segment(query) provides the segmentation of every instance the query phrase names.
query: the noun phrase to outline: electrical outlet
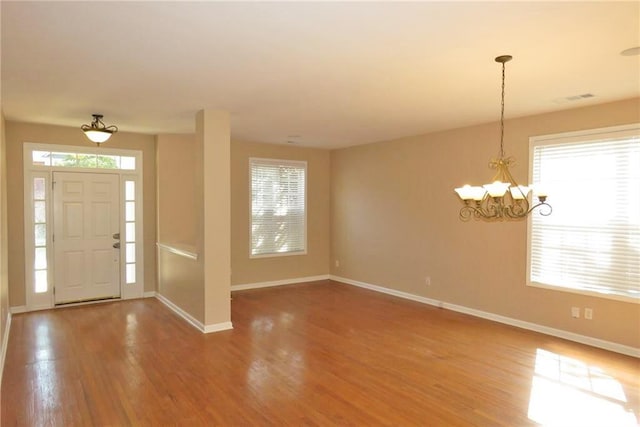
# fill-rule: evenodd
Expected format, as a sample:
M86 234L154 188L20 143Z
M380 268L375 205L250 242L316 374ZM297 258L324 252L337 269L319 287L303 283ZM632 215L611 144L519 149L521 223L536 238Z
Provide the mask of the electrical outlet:
M431 284L431 278L430 276L426 276L425 279L425 284L426 286L430 286Z
M593 309L591 308L585 308L584 311L584 318L588 320L592 320L593 318Z
M340 262L339 260L335 260L335 267L338 268L340 267Z
M571 316L574 318L580 318L580 308L578 307L572 307L571 310Z

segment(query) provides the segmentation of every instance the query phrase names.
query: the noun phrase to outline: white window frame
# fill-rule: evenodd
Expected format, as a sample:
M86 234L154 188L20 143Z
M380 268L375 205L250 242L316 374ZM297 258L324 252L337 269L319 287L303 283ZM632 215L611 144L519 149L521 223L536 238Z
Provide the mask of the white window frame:
M125 244L121 244L120 265L120 299L143 298L144 285L143 216L143 154L141 150L112 149L105 147L85 147L25 142L23 146L24 213L24 226L26 311L30 311L53 308L55 306L53 290L54 268L52 196L52 178L54 172L75 172L115 174L120 176L120 234L124 237L125 225L124 209L125 203L125 181L134 181L135 185L136 261L136 283L126 284L126 263ZM45 178L46 203L47 279L48 284L47 292L35 293L34 255L35 243L32 237L34 224L33 181L37 177ZM86 154L94 154L135 157L135 169L82 168L78 167L54 166L33 164L33 151L44 151Z
M555 145L573 143L585 143L605 140L615 138L633 137L640 135L640 123L636 123L627 125L547 135L531 137L529 147L529 181L535 185L533 181L534 169L534 147L541 145ZM541 283L532 280L531 275L532 237L533 220L531 216L527 219L527 259L526 282L528 286L597 297L634 303L640 303L640 298L636 298L629 296L594 291ZM553 207L553 188L548 188L549 196L549 202ZM585 209L588 209L588 203L592 202L597 204L597 200L586 200ZM535 211L532 215L536 215Z
M289 256L307 255L308 247L307 237L308 233L308 166L306 161L290 160L252 157L249 160L248 176L249 174L249 258L252 259ZM254 163L263 164L269 164L285 166L301 167L304 168L305 179L304 196L304 234L303 239L304 245L304 249L300 251L279 252L259 254L253 254L253 211L252 188L252 166Z

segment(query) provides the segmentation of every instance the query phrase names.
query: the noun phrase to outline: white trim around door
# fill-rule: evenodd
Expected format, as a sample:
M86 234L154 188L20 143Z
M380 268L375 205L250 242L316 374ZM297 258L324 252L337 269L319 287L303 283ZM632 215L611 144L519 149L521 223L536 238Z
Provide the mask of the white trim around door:
M23 143L24 175L24 226L26 311L54 308L54 276L55 278L53 219L53 172L68 172L118 175L120 192L119 205L119 219L121 239L120 256L120 299L142 298L144 293L143 213L143 188L142 151L132 150L71 146L37 143Z

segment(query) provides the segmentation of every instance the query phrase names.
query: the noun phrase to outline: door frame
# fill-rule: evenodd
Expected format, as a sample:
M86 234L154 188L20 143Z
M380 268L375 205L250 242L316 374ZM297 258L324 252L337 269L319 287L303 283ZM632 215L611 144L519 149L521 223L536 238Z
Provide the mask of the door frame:
M143 208L143 162L142 151L138 150L100 148L24 142L23 146L24 220L24 242L26 311L55 308L53 289L55 285L54 280L53 222L52 185L53 172L100 173L119 175L120 198L119 205L119 220L121 233L124 233L127 224L125 220L126 184L133 182L135 193L135 258L134 262L135 274L135 281L127 283L126 272L131 263L127 263L124 243L120 249L120 299L142 298L144 293ZM135 159L134 169L108 169L34 164L33 153L38 151L113 156L124 156ZM34 216L34 181L37 177L44 181L44 200L46 224L46 272L38 272L46 275L47 290L43 292L36 292L36 263L35 254L36 246L34 228L36 224Z

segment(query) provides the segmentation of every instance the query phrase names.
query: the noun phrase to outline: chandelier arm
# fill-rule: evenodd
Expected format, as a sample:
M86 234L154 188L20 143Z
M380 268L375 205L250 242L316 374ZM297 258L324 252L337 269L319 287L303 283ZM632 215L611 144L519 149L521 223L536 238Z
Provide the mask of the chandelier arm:
M527 211L527 215L528 214L534 211L535 209L540 208L540 212L539 210L540 215L545 216L549 216L552 212L553 211L552 206L545 201L544 202L540 202L532 207Z
M497 198L492 198L493 203L489 205L488 204L488 209L491 214L491 218L503 218L505 215L506 208L503 202L503 198L501 197L495 197Z
M468 204L464 206L460 209L459 216L461 220L466 221L470 220L472 217L479 218L492 219L497 216L497 212L493 209L484 209L479 203L475 206Z
M459 218L464 221L468 221L473 216L475 208L472 207L467 205L467 206L462 207L459 212Z
M509 218L514 219L518 219L526 217L528 213L528 210L523 207L522 204L518 203L507 207L505 211L505 215Z
M530 210L530 205L529 201L524 194L524 199L520 200L514 200L511 206L516 218L521 218L527 216ZM522 194L521 190L518 191ZM519 185L517 188L519 189Z

